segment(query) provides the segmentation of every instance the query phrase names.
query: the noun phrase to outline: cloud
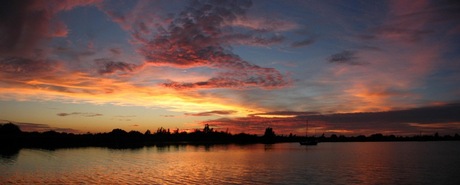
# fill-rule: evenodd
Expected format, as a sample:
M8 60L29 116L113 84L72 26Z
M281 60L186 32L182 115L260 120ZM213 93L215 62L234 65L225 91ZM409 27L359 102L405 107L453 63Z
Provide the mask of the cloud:
M267 18L264 16L261 18L250 17L250 18L244 16L240 16L236 18L238 19L226 23L232 26L240 27L256 31L260 33L271 32L281 32L294 30L299 28L300 26L296 23L289 21L284 20L280 20L276 18L271 17Z
M71 10L75 7L88 5L97 3L101 1L74 1L70 0L58 1L22 0L17 0L15 1L8 1L2 2L2 6L0 6L0 11L2 14L0 17L0 33L2 33L2 37L0 41L0 55L12 57L13 56L31 56L35 55L37 47L45 38L66 36L68 31L66 26L62 22L52 23L53 18L58 12Z
M149 62L161 65L180 67L213 66L224 64L229 66L236 61L238 63L247 63L242 61L235 55L224 48L224 41L219 38L223 33L222 24L226 21L232 21L240 14L244 13L247 8L251 5L250 1L240 1L243 3L236 3L236 1L217 2L211 1L206 3L198 1L182 12L171 23L167 29L162 30L150 41L140 48L140 52L144 55Z
M252 114L247 117L229 118L223 118L205 121L201 124L209 124L215 127L222 128L229 128L232 132L261 133L267 127L273 127L277 133L284 134L292 133L303 134L305 130L305 122L309 120L309 127L313 130L317 130L320 132L345 134L345 132L350 135L371 134L379 132L389 134L400 134L404 135L413 134L417 134L421 131L430 133L439 132L445 134L452 134L460 129L460 103L448 104L400 110L377 112L348 113L334 114L319 114L315 112L302 112L282 111ZM271 117L268 115L291 115L294 117Z
M50 16L48 12L34 9L34 5L33 1L23 1L19 0L17 1L10 1L2 2L2 6L0 6L0 12L2 12L2 16L0 16L0 31L2 34L2 38L0 41L0 54L3 55L16 52L17 51L24 52L32 50L37 43L48 34L48 27L50 20Z
M114 116L113 120L114 119L118 121L132 121L132 119L130 119L138 116L133 115L129 115L123 116L119 115L121 116Z
M350 52L342 52L327 58L328 62L348 64L366 64L373 63L363 68L352 68L347 65L330 66L333 71L325 74L332 76L327 80L340 81L341 85L336 85L336 91L344 92L336 100L341 101L342 111L367 111L390 110L396 107L412 107L424 104L420 101L425 98L425 103L434 97L448 97L444 95L436 95L430 94L440 88L426 88L437 83L427 82L434 78L434 73L444 73L450 70L445 64L448 58L456 58L448 53L458 53L454 37L447 34L450 29L459 24L451 18L460 15L451 10L460 8L458 3L454 5L446 1L419 1L415 2L405 1L388 1L388 8L380 21L368 19L373 24L365 31L366 35L355 41L371 46L377 46L381 50L370 50L357 47L345 50Z
M125 72L132 72L138 68L140 66L133 64L118 61L114 61L108 58L98 58L100 59L95 59L95 61L99 67L98 72L100 74L112 74L118 72L116 71Z
M73 112L69 113L58 113L57 115L62 117L69 116L77 116L88 117L92 117L103 116L103 114L97 113L80 112L79 112Z
M315 115L304 117L305 118L320 119L326 121L330 123L345 124L383 124L396 123L400 124L415 123L423 124L444 123L460 122L460 114L456 114L460 111L460 103L456 103L452 104L449 104L437 106L431 106L416 108L409 109L379 112L350 113L341 114L319 115ZM358 127L365 125L355 126Z
M53 32L51 33L51 37L67 37L67 36L69 32L69 31L66 25L62 22L57 22L53 24L52 23L52 28Z
M374 32L375 33L377 37L396 40L411 42L417 42L421 40L427 35L432 33L434 32L430 30L420 29L414 29L400 28L390 25L388 26L383 26L375 29Z
M196 113L185 113L185 115L190 116L206 116L223 115L230 115L235 113L238 111L228 110L214 110L216 111L211 111Z
M109 50L112 54L117 55L121 55L122 53L122 52L121 48L110 48Z
M43 132L53 130L58 132L75 133L81 133L81 131L69 128L52 127L47 124L31 123L27 123L19 122L4 120L0 120L0 122L7 123L11 123L15 124L20 127L21 130L27 132Z
M292 43L291 42L291 47L294 48L298 48L310 45L314 43L315 41L314 39L310 38L308 39L303 40L299 41L296 41Z
M212 77L208 81L200 82L170 82L162 84L166 87L170 87L178 89L198 87L203 88L227 88L251 86L269 88L286 86L288 82L284 76L277 69L260 67L242 59L231 51L230 44L269 45L284 41L284 37L276 35L252 35L257 32L253 30L246 31L245 33L233 32L231 28L226 28L228 22L233 22L239 17L244 15L246 10L251 6L251 1L226 1L222 2L212 1L196 1L171 21L167 28L162 28L150 39L141 38L137 35L133 36L142 44L138 51L144 56L150 65L165 66L176 68L183 68L206 67L221 71L218 77ZM242 76L232 75L232 73L239 73L244 75Z
M368 39L385 39L399 42L416 43L423 41L434 34L444 34L445 30L454 28L457 24L456 22L460 17L460 5L458 2L446 0L438 1L424 1L411 2L409 1L389 1L389 13L385 22L381 25L370 29L370 35L364 35L361 37Z
M276 35L262 36L249 32L251 33L238 33L226 35L221 37L221 41L222 40L229 44L247 45L252 46L269 46L281 43L285 40L285 37L281 35Z
M34 60L26 58L16 57L8 57L4 58L0 57L0 73L15 75L24 75L31 76L45 73L49 73L55 71L58 67L59 66L57 62L47 60L39 59Z
M214 77L206 81L196 82L191 83L187 82L181 83L172 81L161 84L165 87L172 88L178 90L197 89L204 88L202 89L213 88L231 88L238 89L244 87L252 87L250 86L258 87L266 89L270 89L282 87L286 86L288 83L285 78L274 69L268 68L263 69L265 70L258 71L253 73L242 71L230 73L221 73L219 77Z
M335 63L353 65L363 65L364 63L357 60L358 58L355 51L351 51L345 50L341 52L331 55L328 60L331 63Z
M216 128L218 130L224 130L228 129L232 133L236 134L237 133L247 133L263 135L265 128L270 127L274 128L277 134L283 134L296 133L296 129L300 128L304 128L305 122L301 120L297 120L293 118L288 119L286 118L275 118L253 117L238 117L236 118L223 118L212 120L204 121L200 124L208 124L212 127Z
M275 116L295 116L293 117L300 116L314 115L318 115L321 113L317 112L309 111L304 112L298 111L275 111L271 112L267 112L261 113L250 114L250 116L268 116L266 117Z

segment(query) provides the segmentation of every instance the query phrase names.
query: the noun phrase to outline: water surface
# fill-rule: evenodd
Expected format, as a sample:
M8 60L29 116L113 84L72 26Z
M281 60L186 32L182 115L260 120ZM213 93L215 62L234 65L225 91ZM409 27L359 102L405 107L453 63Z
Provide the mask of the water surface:
M288 184L460 184L458 173L460 169L460 142L370 142L368 143L321 143L317 146L301 146L297 143L288 143L268 145L261 144L247 145L217 145L209 146L175 145L160 147L147 147L136 149L83 148L50 150L22 149L17 154L9 155L3 155L0 159L0 184L158 184Z

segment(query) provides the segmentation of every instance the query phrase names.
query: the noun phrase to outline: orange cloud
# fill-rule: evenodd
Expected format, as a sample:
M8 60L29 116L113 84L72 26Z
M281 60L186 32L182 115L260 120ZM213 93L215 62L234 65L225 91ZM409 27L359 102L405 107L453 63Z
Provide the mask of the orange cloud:
M235 115L243 116L248 114L252 111L242 105L231 103L223 99L209 96L197 95L192 92L180 92L152 84L150 86L138 85L134 82L130 82L124 81L123 76L116 79L94 76L81 72L68 73L66 69L59 69L50 76L47 73L37 72L30 76L19 78L13 81L11 78L1 78L0 82L12 84L0 86L0 98L5 99L28 100L60 100L66 102L85 102L97 104L133 105L139 106L163 108L172 111L193 113L206 112L210 110L230 110L235 111ZM22 70L13 70L14 74L6 73L0 73L0 76L5 75L21 75Z

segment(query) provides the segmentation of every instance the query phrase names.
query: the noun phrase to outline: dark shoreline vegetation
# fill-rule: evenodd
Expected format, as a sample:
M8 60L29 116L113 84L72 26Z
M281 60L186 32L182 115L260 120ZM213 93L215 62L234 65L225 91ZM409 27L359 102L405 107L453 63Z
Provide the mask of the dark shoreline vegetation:
M153 134L149 129L144 133L137 131L125 131L121 129L114 129L110 132L106 133L94 133L77 134L53 131L39 132L23 132L17 125L10 123L0 124L0 151L8 153L9 150L18 150L22 148L31 148L54 149L63 148L86 147L129 148L138 148L148 146L185 145L185 144L200 145L225 144L243 144L264 143L269 144L287 142L297 142L306 140L307 138L303 136L289 135L276 135L272 128L266 128L264 136L260 136L245 133L233 134L226 132L219 132L215 131L207 125L201 130L196 129L194 132L189 133L176 130L171 131L168 129L160 128ZM460 140L459 134L441 136L437 133L430 135L400 136L390 135L385 135L377 133L369 136L364 135L347 137L342 135L338 136L334 134L327 137L324 134L318 137L307 137L320 142L371 142L394 141L443 141Z

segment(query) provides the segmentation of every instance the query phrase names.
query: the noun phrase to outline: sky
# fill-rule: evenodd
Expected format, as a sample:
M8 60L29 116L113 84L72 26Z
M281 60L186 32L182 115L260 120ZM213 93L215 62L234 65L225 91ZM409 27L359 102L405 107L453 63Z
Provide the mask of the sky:
M85 133L109 132L115 128L144 132L148 129L154 131L161 127L186 131L203 128L206 123L218 131L241 132L262 135L266 127L272 127L276 134L289 134L304 135L307 121L310 135L330 134L351 135L367 135L376 133L400 135L433 134L438 131L440 135L460 133L460 2L452 0L337 1L277 0L206 1L160 0L137 1L113 0L18 0L0 2L0 123L17 123L23 131L39 131L54 130L62 132Z

